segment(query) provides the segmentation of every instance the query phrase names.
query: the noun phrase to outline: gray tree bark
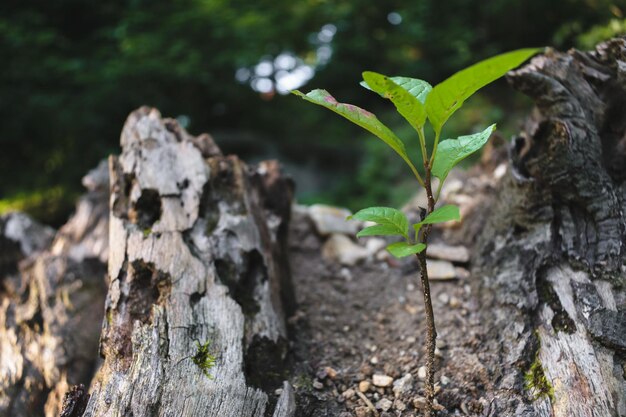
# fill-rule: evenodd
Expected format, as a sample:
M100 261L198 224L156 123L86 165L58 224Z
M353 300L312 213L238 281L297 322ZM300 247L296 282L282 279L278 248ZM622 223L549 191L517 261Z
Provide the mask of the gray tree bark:
M475 253L472 275L480 278L475 287L479 294L481 318L490 329L484 340L484 352L498 352L502 367L494 372L495 387L484 415L497 416L613 417L626 415L626 292L625 252L626 174L626 40L617 39L601 45L594 51L585 53L573 50L567 53L549 51L508 76L511 85L536 100L537 108L525 131L511 145L511 164L498 192L495 204L485 205L486 224Z
M55 234L52 229L39 225L23 213L11 213L0 218L0 416L23 417L38 416L57 417L62 407L62 399L69 386L75 384L88 384L98 363L97 352L99 328L93 324L101 322L106 288L105 284L106 260L108 256L108 171L105 164L89 173L83 180L89 192L78 201L76 214Z
M276 399L274 393L286 379L283 368L287 347L286 311L290 309L290 277L285 251L285 243L291 203L292 187L290 181L281 176L277 163L265 162L252 169L234 156L223 156L208 135L191 137L172 120L162 119L156 109L142 108L129 115L121 136L122 155L110 159L111 188L110 249L108 272L110 281L99 351L105 360L93 382L85 412L83 416L270 416L278 400L275 416L293 416L293 391L283 388L283 398Z

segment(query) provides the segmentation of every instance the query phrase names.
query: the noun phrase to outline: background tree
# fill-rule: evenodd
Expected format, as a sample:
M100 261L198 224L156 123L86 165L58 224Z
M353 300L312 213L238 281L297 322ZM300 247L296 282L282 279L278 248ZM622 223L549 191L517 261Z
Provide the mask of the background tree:
M249 87L261 77L274 82L279 74L276 67L270 67L268 76L255 76L255 66L264 60L271 62L285 51L302 66L310 66L308 87L325 86L346 102L356 99L353 89L343 87L358 81L356 75L366 68L390 74L418 74L438 82L457 69L488 56L525 45L553 45L566 48L592 26L622 17L626 7L618 1L567 0L567 6L538 0L497 0L479 4L466 0L412 2L407 0L379 3L362 0L331 2L321 0L299 1L255 1L181 0L175 1L115 0L108 2L8 0L0 4L0 118L4 121L0 127L0 209L22 204L45 208L35 214L54 224L65 218L82 174L104 156L117 150L118 128L131 110L145 103L159 107L165 114L175 114L192 132L211 131L225 152L234 152L251 161L275 155L287 164L298 181L300 199L327 199L339 204L353 203L357 207L376 199L392 203L407 198L404 187L391 191L372 179L387 163L376 144L369 143L366 152L351 138L362 133L339 122L322 122L322 116L311 110L293 115L292 103L265 83L261 93ZM497 85L487 98L477 103L477 113L455 132L465 131L485 115L485 120L499 121L493 102L511 109L518 104L499 100ZM345 178L357 168L360 182L370 187L346 187ZM371 97L356 102L376 110L380 103ZM308 153L301 153L301 142L310 144ZM391 170L383 175L394 179L399 174ZM391 116L388 122L394 127L401 121ZM597 29L591 35L607 34Z

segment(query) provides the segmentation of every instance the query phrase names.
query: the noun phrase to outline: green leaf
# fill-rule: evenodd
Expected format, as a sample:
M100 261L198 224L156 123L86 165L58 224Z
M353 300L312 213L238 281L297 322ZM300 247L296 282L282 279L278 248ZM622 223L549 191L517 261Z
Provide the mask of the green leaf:
M395 227L390 225L384 224L377 224L379 225L370 226L365 228L356 234L357 238L368 236L383 236L396 235L401 234Z
M362 74L365 81L370 88L385 98L390 99L395 106L397 110L409 123L412 127L418 131L422 128L426 120L426 113L424 105L414 96L409 93L408 91L397 84L390 78L378 73L366 71Z
M407 231L408 233L408 221L404 213L394 208L382 207L369 207L359 211L353 215L348 217L348 219L354 219L362 221L369 221L392 228L396 232L394 233L408 238ZM364 231L368 229L367 227Z
M392 81L407 91L412 95L418 99L422 104L425 104L428 95L432 89L432 86L428 82L418 79L407 77L395 76L397 77L391 77Z
M408 157L404 144L389 128L379 121L375 115L363 109L353 105L344 103L340 103L331 95L326 90L316 89L306 94L306 95L296 90L291 92L310 102L327 108L342 116L357 125L363 128L378 137L395 151L409 166L418 179L420 177L415 167Z
M407 77L396 76L394 77L389 77L393 82L407 91L413 96L419 100L423 104L425 104L427 96L432 89L432 86L428 82L418 79ZM368 84L366 81L361 81L360 85L370 90L374 91ZM386 98L385 94L378 93L383 97Z
M462 136L456 139L447 139L439 143L437 151L435 155L432 170L432 174L439 178L442 183L452 168L465 158L480 149L488 140L497 125L493 124L481 132L472 135Z
M517 50L499 55L480 62L458 72L433 88L426 100L426 109L428 117L436 133L440 132L442 127L451 115L462 106L465 100L481 88L489 84L504 75L510 70L517 67L532 56L542 50L537 48L531 48Z
M421 223L424 224L430 224L441 223L453 220L460 220L460 216L459 207L454 205L445 205L437 209L436 209L425 218Z
M398 242L390 245L386 248L395 258L400 258L419 253L423 251L426 247L426 245L422 243L412 245L406 242Z

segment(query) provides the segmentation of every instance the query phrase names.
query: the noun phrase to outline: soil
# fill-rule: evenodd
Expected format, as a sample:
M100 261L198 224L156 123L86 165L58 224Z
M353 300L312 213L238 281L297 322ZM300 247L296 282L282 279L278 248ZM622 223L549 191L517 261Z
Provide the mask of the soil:
M296 218L292 221L290 259L298 307L296 314L290 319L296 363L292 380L297 396L298 416L318 417L323 416L422 416L423 384L419 369L425 365L425 319L417 259L411 257L405 261L369 259L362 264L347 268L323 259L321 253L323 238L317 235L309 220ZM436 373L437 402L441 406L437 416L476 415L489 415L489 403L482 396L488 389L492 378L488 364L492 353L481 351L481 335L487 332L480 326L469 280L432 281L431 287L438 335ZM409 373L413 376L412 389L397 396L392 387L375 387L372 383L373 374L382 374L397 380ZM376 411L359 394L359 384L368 381L371 387L364 394ZM434 240L442 240L442 233L434 233Z

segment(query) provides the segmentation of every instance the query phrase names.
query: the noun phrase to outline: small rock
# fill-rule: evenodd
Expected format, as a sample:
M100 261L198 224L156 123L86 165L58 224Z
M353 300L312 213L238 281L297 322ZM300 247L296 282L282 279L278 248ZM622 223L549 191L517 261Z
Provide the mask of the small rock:
M458 298L453 296L453 297L450 298L449 302L449 306L452 308L457 308L461 306L461 302Z
M375 386L380 387L386 387L390 386L393 382L393 378L389 376L380 374L374 374L372 378L372 381Z
M440 380L441 384L444 386L448 385L451 381L447 376L443 375L441 375Z
M416 338L412 336L408 336L410 337L407 337L406 341L411 344L415 343L416 342Z
M421 380L425 380L427 376L427 370L425 366L421 366L418 370L418 378Z
M324 368L320 370L315 375L318 380L323 380L328 376L326 371Z
M365 248L373 255L377 253L382 249L386 247L387 243L384 239L378 238L369 238L366 242Z
M360 382L358 387L359 391L363 393L367 392L370 388L371 384L369 381L365 380Z
M403 376L403 377L398 379L393 382L393 391L396 397L397 398L404 394L405 394L411 391L413 387L413 378L412 374L408 373Z
M427 263L427 268L429 280L448 280L456 278L457 274L454 266L450 261L429 260Z
M316 230L320 235L325 236L337 233L339 234L354 235L358 229L358 223L353 221L346 220L346 218L352 214L349 210L337 207L319 204L315 204L308 208L308 213L315 226Z
M387 411L392 408L393 402L386 398L382 398L381 400L376 403L375 407L380 410L385 411Z
M442 358L443 358L443 354L441 350L440 349L436 347L434 352L435 356Z
M370 359L370 363L374 365L378 364L378 362L379 362L377 357L375 356Z
M396 399L394 402L393 406L394 408L395 409L399 411L405 411L407 407L405 403L401 401Z
M360 407L356 407L354 411L355 411L356 417L370 417L372 414L371 410L367 407L363 406L358 406Z
M353 266L360 261L366 259L369 255L369 251L365 248L355 243L349 238L342 234L333 234L324 244L322 248L322 255L325 260L332 262L340 262L342 265Z
M499 165L496 168L493 173L494 178L497 180L503 177L505 174L507 170L507 166L508 164L503 162Z
M466 269L461 267L457 267L455 268L456 276L460 279L469 279L470 277L470 272Z
M415 289L415 285L411 283L407 284L407 288L406 286L408 292L414 291Z
M347 281L352 281L353 277L353 276L349 268L343 267L342 267L340 271L340 276L346 280Z
M312 384L315 389L319 390L323 389L324 385L318 380L316 380L318 379L314 380L313 384Z
M337 371L334 368L330 367L325 367L324 370L327 375L330 379L335 379L337 375Z
M419 311L419 310L416 306L412 306L412 305L407 304L405 305L405 309L409 314L414 315L416 315Z
M275 390L275 395L279 396L283 393L283 389L281 388L279 388Z
M354 390L350 388L342 393L342 395L345 399L349 399L353 397L356 394Z
M385 261L391 258L391 255L386 251L379 251L376 255L375 257L377 261Z
M436 341L436 347L441 349L445 349L447 346L447 344L444 339L440 338L437 338Z
M426 404L426 399L423 397L417 397L413 399L413 404L414 408L419 409L421 409L425 408Z
M445 305L449 303L451 298L450 297L447 293L440 293L438 297L439 301L440 301Z
M467 248L463 246L450 246L445 244L439 243L432 243L428 245L427 254L428 257L442 260L454 262L465 263L469 262L470 256L469 252Z

